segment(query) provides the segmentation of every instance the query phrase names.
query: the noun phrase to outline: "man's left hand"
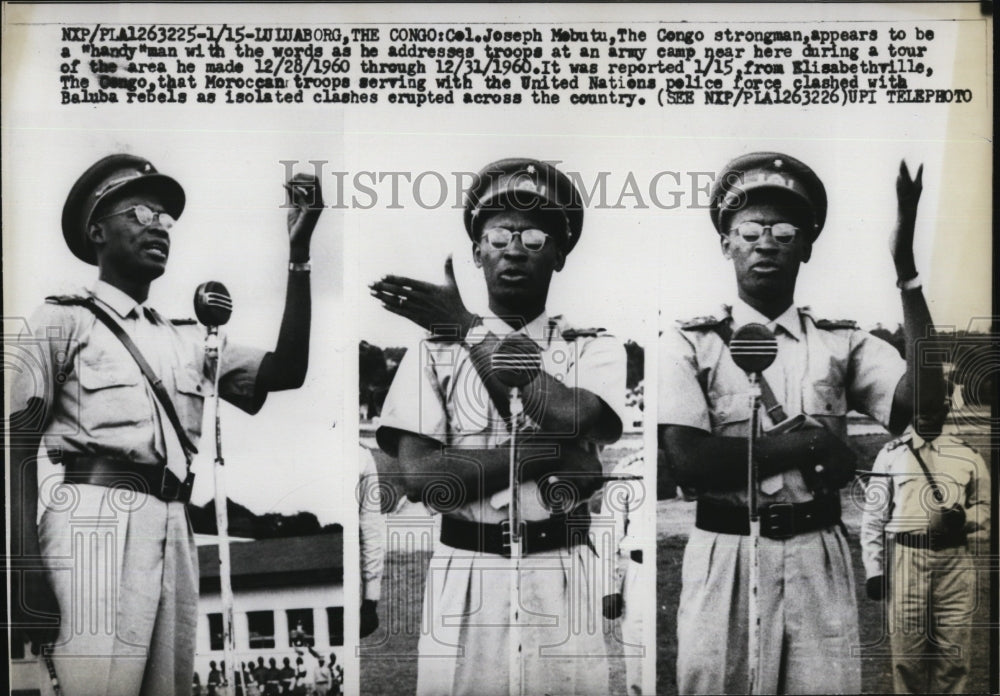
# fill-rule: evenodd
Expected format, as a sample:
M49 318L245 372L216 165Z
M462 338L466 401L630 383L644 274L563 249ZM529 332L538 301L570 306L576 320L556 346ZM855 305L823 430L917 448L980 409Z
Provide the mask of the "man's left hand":
M297 173L284 185L294 206L289 209L287 220L290 250L290 262L303 263L308 262L311 237L324 206L321 185L315 174Z
M446 283L441 285L399 276L390 275L370 285L371 294L382 303L384 308L415 323L430 332L437 338L458 342L463 340L476 321L476 316L468 311L461 297L455 278L452 259L450 255L445 264Z
M914 233L918 204L922 191L922 177L923 165L919 166L915 176L911 176L905 161L901 161L896 183L897 201L897 221L890 237L890 249L897 272L897 277L901 280L907 280L917 275L914 259L913 248Z

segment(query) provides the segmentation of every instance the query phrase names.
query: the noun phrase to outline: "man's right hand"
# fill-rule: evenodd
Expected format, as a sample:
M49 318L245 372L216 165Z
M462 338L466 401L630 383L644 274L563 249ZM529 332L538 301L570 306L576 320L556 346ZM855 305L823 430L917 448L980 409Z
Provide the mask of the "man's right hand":
M11 572L11 634L13 643L31 641L33 654L38 654L42 646L52 643L58 638L61 615L58 602L44 571L32 570L29 578L24 577L28 571L16 569L16 565Z
M824 427L820 426L809 429L813 439L811 447L800 469L807 485L814 494L819 495L832 493L847 485L854 478L857 461L857 455L843 440ZM817 456L812 455L813 452L822 453Z

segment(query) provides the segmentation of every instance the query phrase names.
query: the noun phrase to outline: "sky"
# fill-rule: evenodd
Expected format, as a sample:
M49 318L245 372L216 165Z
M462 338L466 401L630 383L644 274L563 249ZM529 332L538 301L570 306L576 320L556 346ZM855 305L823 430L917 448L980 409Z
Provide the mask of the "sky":
M887 243L895 208L894 182L900 159L926 167L916 240L917 261L936 322L964 327L973 317L989 314L991 179L989 99L963 107L907 105L714 109L571 109L549 106L433 108L298 106L135 106L60 107L52 83L60 64L49 24L19 25L7 29L2 97L4 302L5 334L48 294L91 284L96 270L77 261L65 247L60 232L61 205L74 179L96 159L114 151L138 153L181 182L188 195L187 209L175 229L169 271L155 283L151 299L166 315L190 316L193 290L207 279L227 284L236 304L228 330L231 339L270 349L275 339L282 309L287 253L282 187L287 160L310 172L316 159L330 204L341 181L347 198L358 192L361 204L325 211L313 239L314 329L308 383L298 392L272 395L263 411L253 419L227 407L223 416L229 493L255 512L312 510L323 523L351 518L354 464L356 419L356 344L361 338L380 345L411 345L422 331L384 310L368 294L366 284L390 272L441 283L446 256L453 255L461 294L473 312L485 306L485 291L464 231L455 172L473 173L496 159L520 155L557 162L588 185L605 180L605 205L587 207L581 241L553 282L547 309L582 327L600 327L649 347L655 343L658 321L702 314L734 296L734 276L721 256L706 206L709 177L736 155L759 150L783 151L810 164L826 184L830 202L827 224L801 277L796 298L825 317L892 326L902 317ZM961 79L984 95L989 89L988 58L975 52L982 41L957 22L940 26L934 49L964 72ZM422 183L419 194L402 178L395 206L389 178L376 185L376 203L352 185L361 172L404 172ZM152 12L150 8L60 6L38 21ZM303 21L355 20L359 9L310 6L297 8ZM202 503L211 495L211 461L201 460L195 498ZM519 10L540 22L562 15L559 8L535 7ZM214 6L192 21L224 18L232 6ZM448 8L454 22L474 15L476 8ZM416 9L396 8L394 18L422 19ZM438 174L446 181L445 203L436 206ZM815 17L834 11L824 7L793 11ZM639 7L635 16L656 17L654 8ZM656 180L660 208L648 193ZM247 13L274 12L258 5ZM676 8L678 19L694 9Z

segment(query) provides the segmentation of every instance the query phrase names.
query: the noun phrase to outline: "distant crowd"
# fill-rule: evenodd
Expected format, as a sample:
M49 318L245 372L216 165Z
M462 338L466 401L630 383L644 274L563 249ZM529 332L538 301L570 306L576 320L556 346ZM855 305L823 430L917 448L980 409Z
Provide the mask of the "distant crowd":
M309 648L314 661L311 669L307 668L303 656L297 657L293 666L289 657L283 658L282 666L278 668L276 658L270 658L265 666L265 657L258 657L256 663L244 662L234 674L234 688L225 680L225 662L211 661L207 679L203 684L198 673L194 673L192 683L192 696L277 696L288 694L299 696L339 696L342 692L343 668L337 664L335 654L331 653L328 661L321 655Z

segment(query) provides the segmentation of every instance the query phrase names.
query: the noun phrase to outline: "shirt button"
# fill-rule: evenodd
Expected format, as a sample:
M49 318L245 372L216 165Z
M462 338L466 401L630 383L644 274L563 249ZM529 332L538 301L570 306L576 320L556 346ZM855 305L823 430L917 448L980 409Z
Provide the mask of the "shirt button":
M539 535L540 538L546 538L547 534L546 532L541 532Z

